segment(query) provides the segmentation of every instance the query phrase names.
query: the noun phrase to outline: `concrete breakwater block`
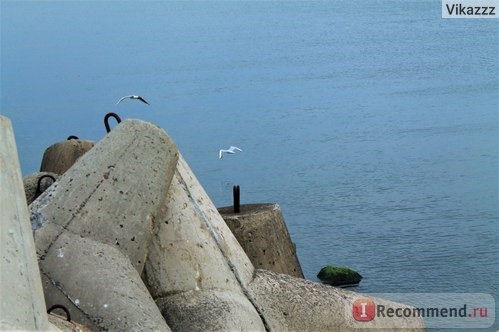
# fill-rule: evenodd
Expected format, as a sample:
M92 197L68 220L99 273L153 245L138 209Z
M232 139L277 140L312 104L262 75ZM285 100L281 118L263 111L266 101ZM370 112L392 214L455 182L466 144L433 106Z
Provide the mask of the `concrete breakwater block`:
M245 204L240 206L240 212L235 214L232 207L224 207L218 209L220 213L255 267L259 269L264 269L297 277L304 278L304 276L280 208L278 204Z
M116 248L112 246L81 237L70 232L65 232L58 237L43 261L43 285L47 301L64 305L69 311L73 320L96 330L123 331L135 330L148 331L166 331L170 330L140 277L139 273L133 267L129 259Z
M56 180L59 178L58 174L51 172L37 172L23 177L24 188L28 205L32 203L36 198L55 182L52 178Z
M161 217L157 221L158 228L150 247L144 278L152 295L171 327L175 329L202 331L209 330L265 330L263 323L253 305L245 295L245 288L252 279L254 269L250 261L183 158L180 156L175 175L171 183Z
M266 331L259 316L255 314L255 309L250 305L246 297L238 295L228 291L212 289L211 290L193 291L185 292L158 299L157 303L169 325L173 331Z
M40 172L52 172L58 174L64 174L75 162L95 145L95 142L87 140L69 139L54 144L47 148L44 153L41 164Z
M241 246L166 133L156 126L136 120L126 120L116 127L89 151L29 206L32 226L47 305L61 304L69 309L73 318L93 330L153 330L168 331L170 325L175 330L250 330L254 331L309 330L356 330L352 316L352 302L357 294L286 275L263 270L256 270ZM361 326L385 327L376 322ZM399 327L394 319L388 327ZM411 327L402 320L400 326Z
M21 175L16 145L10 120L0 115L0 182L1 186L0 195L0 245L1 249L0 268L1 291L0 302L0 330L49 330L53 329L47 318L39 270L35 253L35 248Z
M423 318L387 317L377 317L370 321L356 321L353 316L353 306L356 300L369 298L377 304L399 308L404 308L409 306L371 297L343 289L330 286L264 270L256 269L255 277L247 289L249 295L259 308L266 321L269 328L276 331L294 330L299 331L362 331L377 328L386 330L421 331L425 329Z
M59 274L56 270L62 268L56 264L60 249L66 247L58 239L69 233L115 248L128 259L135 270L140 276L147 256L147 252L156 224L158 210L163 203L177 165L178 153L175 145L162 129L154 125L137 120L128 120L122 122L83 156L47 190L30 205L31 220L41 272L48 281L43 284L55 286L46 294L48 305L56 304L60 297L64 297L93 322L94 326L123 326L122 316L112 315L110 310L101 310L101 320L96 320L89 308L102 306L98 298L108 298L120 302L130 310L135 310L137 306L147 306L150 297L137 295L133 298L116 298L111 287L107 290L96 285L105 281L96 273L92 283L88 280L91 276L85 273L76 265L85 260L83 252L71 260L65 260L63 264L70 264L64 270L69 273ZM76 291L73 287L78 284L83 284L103 290L99 295L85 303L76 303L76 298L67 294ZM161 322L155 321L154 326L161 326ZM134 324L131 320L127 324Z
M69 321L64 317L57 314L48 314L48 318L49 322L62 332L91 332L91 330L87 327L73 321Z
M30 205L32 227L35 231L35 240L37 247L38 256L43 258L55 239L65 230L97 241L115 246L127 256L140 274L144 266L147 246L150 242L158 209L164 199L174 173L178 158L178 152L174 143L160 127L138 120L128 120L123 122L100 141L54 184Z

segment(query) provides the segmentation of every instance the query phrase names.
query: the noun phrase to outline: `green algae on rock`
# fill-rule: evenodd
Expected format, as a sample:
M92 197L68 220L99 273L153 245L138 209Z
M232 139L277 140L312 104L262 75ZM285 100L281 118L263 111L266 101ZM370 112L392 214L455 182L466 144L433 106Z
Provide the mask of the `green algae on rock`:
M349 268L345 267L325 266L320 271L317 276L323 283L335 286L353 285L358 284L362 280L362 276L358 273L354 271Z

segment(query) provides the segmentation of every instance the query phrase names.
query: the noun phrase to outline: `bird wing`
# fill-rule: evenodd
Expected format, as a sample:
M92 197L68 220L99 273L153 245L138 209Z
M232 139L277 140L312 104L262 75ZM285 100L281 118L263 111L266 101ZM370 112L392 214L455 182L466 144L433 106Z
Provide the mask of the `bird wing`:
M127 95L129 96L125 96L119 99L119 101L115 104L119 104L122 100L129 98L133 97L131 96L133 95Z
M234 146L232 146L231 145L230 150L237 150L242 152L242 149L239 148Z
M223 150L220 150L219 153L219 158L220 160L223 156Z
M148 105L150 105L146 100L139 96L137 96L137 99L143 102Z

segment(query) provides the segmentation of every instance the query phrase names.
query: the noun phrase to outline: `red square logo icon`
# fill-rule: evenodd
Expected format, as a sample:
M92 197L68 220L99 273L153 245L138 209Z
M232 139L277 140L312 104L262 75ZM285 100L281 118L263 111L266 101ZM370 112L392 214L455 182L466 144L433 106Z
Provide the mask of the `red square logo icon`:
M374 319L375 315L375 306L374 302L370 299L364 298L362 299L357 299L353 304L352 312L353 316L354 319L358 321L370 321Z

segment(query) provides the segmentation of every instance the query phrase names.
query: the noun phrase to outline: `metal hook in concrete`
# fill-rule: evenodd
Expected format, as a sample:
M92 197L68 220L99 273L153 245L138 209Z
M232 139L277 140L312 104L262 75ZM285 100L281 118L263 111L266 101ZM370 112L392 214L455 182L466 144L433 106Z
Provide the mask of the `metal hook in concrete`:
M121 118L115 113L113 112L109 112L111 113L107 113L104 118L104 122L106 129L106 130L108 134L111 130L108 121L109 117L114 117L116 119L117 123L119 123L121 122Z
M234 187L233 185L233 203L234 213L240 213L240 189L239 185L235 185Z
M67 140L72 140L73 139L78 140L80 139L76 136L72 135L68 137Z
M47 174L43 175L38 179L37 187L35 193L35 199L42 193L41 188L41 181L45 178L51 178L55 183L56 179L55 180L54 176Z
M58 304L51 306L47 311L47 313L49 313L55 309L61 309L66 313L67 321L71 321L71 319L69 311L65 306Z

